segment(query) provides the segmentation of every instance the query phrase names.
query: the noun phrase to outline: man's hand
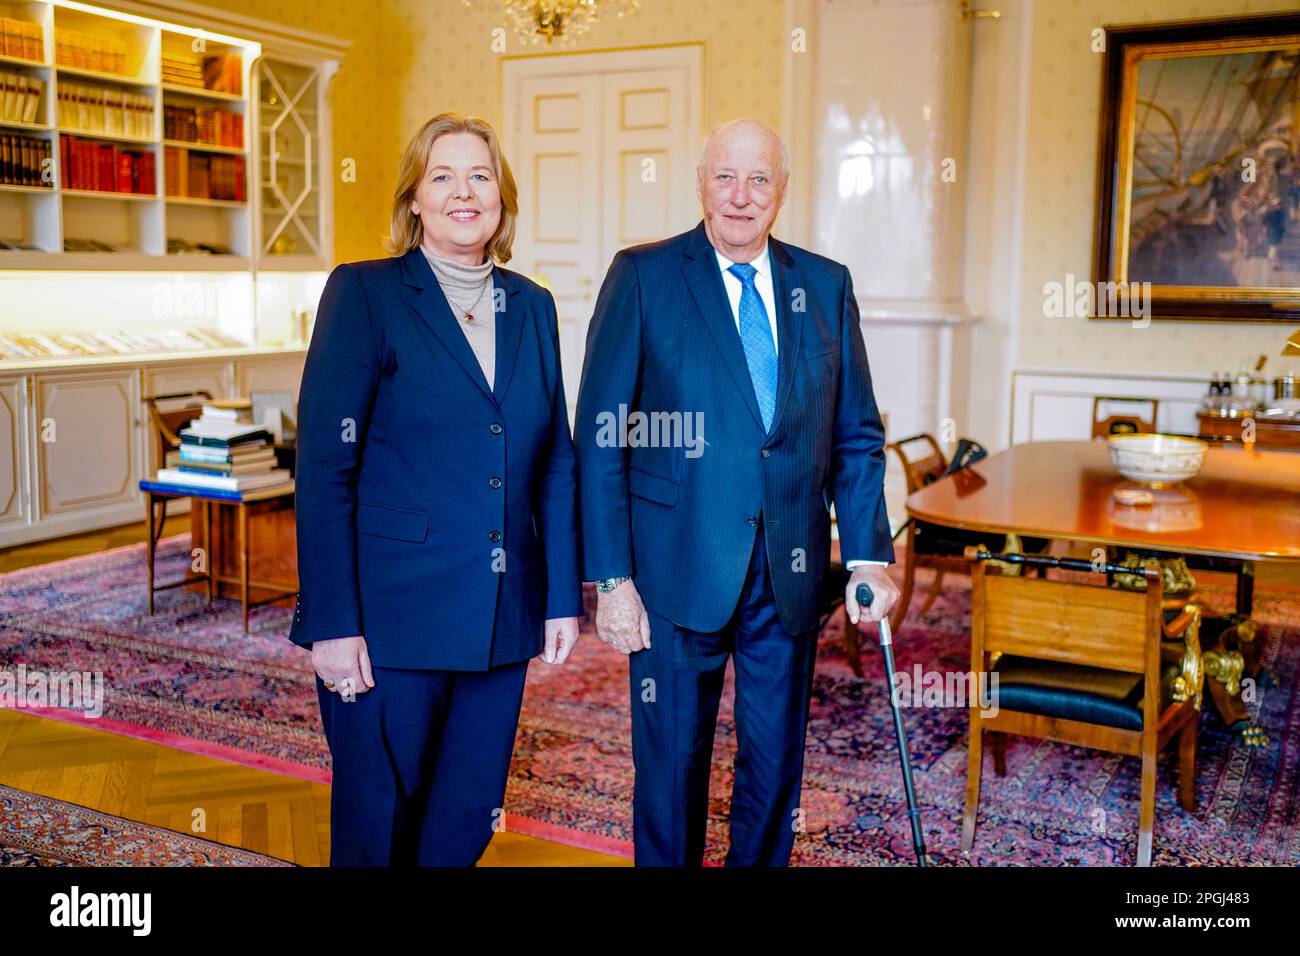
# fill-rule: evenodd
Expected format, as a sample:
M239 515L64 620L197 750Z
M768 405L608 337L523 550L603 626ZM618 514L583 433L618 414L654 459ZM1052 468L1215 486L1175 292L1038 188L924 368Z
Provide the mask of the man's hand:
M850 621L855 625L859 624L860 616L865 621L879 621L885 618L898 600L900 593L897 587L886 573L884 567L873 565L862 565L852 571L845 591L845 604ZM873 592L873 601L869 608L860 608L856 598L856 590L859 584L868 584Z
M633 580L628 580L607 593L599 593L596 620L597 633L600 639L623 654L628 654L651 647L649 620Z
M547 619L544 626L545 644L542 657L545 662L551 664L563 664L568 658L579 637L579 617L567 617L565 618Z
M327 685L327 689L345 696L364 693L375 686L365 640L362 635L312 642L312 662L316 672Z

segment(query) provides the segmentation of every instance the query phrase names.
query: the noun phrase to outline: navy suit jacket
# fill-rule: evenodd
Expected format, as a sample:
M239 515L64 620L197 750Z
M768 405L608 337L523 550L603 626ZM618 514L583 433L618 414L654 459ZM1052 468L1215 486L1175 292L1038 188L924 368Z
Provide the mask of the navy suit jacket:
M300 594L289 639L298 644L362 634L373 665L403 668L478 670L535 656L542 648L544 619L582 614L575 504L574 457L560 367L557 318L552 295L521 275L496 267L492 273L498 301L494 385L491 389L423 253L417 248L400 257L340 265L331 273L322 297L301 385L296 482L296 509Z
M836 507L842 555L850 559L893 561L891 538L883 495L884 433L874 396L850 275L845 265L770 239L778 333L778 389L772 431L765 434L742 346L713 249L701 223L692 231L663 241L624 250L615 256L600 292L588 337L575 429L586 580L632 575L646 607L684 628L707 632L724 627L736 608L761 520L781 623L791 633L804 633L818 624L820 583L830 561L830 505ZM682 414L703 423L703 453L663 445L665 426L630 433L629 448L612 445L607 425L623 406L631 412Z

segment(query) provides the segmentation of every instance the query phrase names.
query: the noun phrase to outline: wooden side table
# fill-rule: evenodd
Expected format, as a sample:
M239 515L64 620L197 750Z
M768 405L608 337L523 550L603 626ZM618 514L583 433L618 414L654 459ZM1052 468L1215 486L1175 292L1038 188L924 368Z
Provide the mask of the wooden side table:
M165 589L205 582L209 605L219 596L219 586L223 583L239 585L243 631L248 634L250 608L295 596L298 591L270 582L252 580L249 517L265 510L279 510L291 506L295 487L291 484L268 489L246 492L241 501L203 494L197 490L184 493L142 489L146 497L147 516L148 588L148 614L154 614L154 593ZM155 519L155 506L168 499L189 497L192 503L191 522L196 520L198 510L202 513L202 541L207 549L204 572L191 574L179 580L160 584L155 584L155 563L157 542L163 526ZM213 521L214 509L224 506L234 510L237 532L238 574L225 574L221 572L218 550L219 534L214 535ZM253 586L267 593L256 601L250 597Z
M1300 451L1300 421L1271 419L1260 417L1255 419L1255 445L1262 449L1293 451ZM1197 412L1200 439L1228 444L1241 444L1244 417L1235 418Z

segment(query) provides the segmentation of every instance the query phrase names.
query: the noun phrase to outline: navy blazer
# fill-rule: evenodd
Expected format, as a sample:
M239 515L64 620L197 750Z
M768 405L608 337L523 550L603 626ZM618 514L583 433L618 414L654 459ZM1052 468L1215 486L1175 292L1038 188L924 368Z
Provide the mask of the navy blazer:
M819 585L829 563L831 503L836 507L842 555L851 559L893 561L891 537L884 499L884 433L873 392L851 279L847 267L807 251L770 239L778 334L778 390L771 432L765 434L741 342L713 249L701 222L692 232L616 254L602 286L589 330L575 428L586 579L632 575L647 607L681 627L706 632L723 628L736 608L761 520L781 624L793 634L808 631L820 621ZM663 446L670 416L636 434L630 415L635 411L685 415L703 425L703 444L696 449ZM627 448L611 444L608 424L624 405L630 425Z
M557 316L551 294L518 273L493 268L497 305L495 382L491 389L421 249L399 257L340 265L331 273L321 299L301 385L296 480L296 511L300 592L289 639L298 644L362 634L373 664L385 667L474 670L530 658L542 650L544 619L581 615L573 451L560 366Z

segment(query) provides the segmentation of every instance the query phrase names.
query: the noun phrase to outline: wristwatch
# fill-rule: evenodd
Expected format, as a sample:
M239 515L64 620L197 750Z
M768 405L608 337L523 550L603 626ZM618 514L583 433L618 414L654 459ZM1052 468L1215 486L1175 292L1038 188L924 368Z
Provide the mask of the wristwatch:
M632 579L629 575L599 580L595 582L597 590L601 593L608 593L623 583Z

